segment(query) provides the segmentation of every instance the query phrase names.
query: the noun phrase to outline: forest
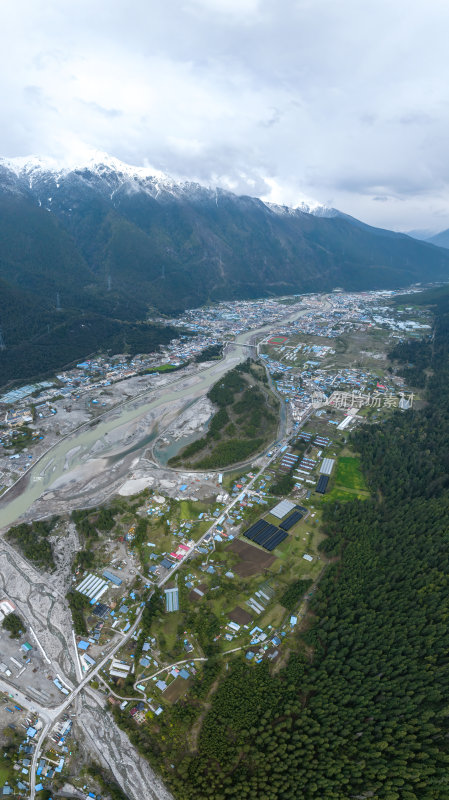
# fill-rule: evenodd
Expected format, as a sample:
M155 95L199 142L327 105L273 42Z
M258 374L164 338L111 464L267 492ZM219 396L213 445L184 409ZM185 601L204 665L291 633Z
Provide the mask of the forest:
M33 312L36 319L21 331L13 334L7 330L3 333L6 343L6 349L0 352L0 372L2 384L16 380L30 380L50 375L55 371L64 367L73 366L76 362L100 351L106 354L126 354L132 357L138 353L148 353L157 351L160 345L167 344L174 338L179 337L179 331L175 328L143 322L139 323L128 322L99 315L101 314L71 310L53 314ZM24 330L29 332L27 338L23 337ZM32 335L33 325L36 329L36 334Z
M13 612L4 617L2 624L2 628L6 630L10 633L10 638L20 638L21 633L25 633L26 627L21 617Z
M211 419L206 435L188 445L176 456L169 461L170 466L186 464L198 469L220 468L243 461L251 455L259 450L275 436L277 419L275 413L278 403L274 395L267 393L265 370L248 360L230 371L208 391L208 398L219 408ZM195 458L200 452L202 457Z
M47 520L40 520L29 523L21 523L10 528L6 535L7 540L18 547L26 558L38 567L51 571L55 567L52 547L48 538L53 531L59 519L57 516L54 516Z
M311 602L312 621L299 646L305 654L292 654L285 668L273 676L265 663L252 667L237 658L211 700L194 754L188 753L171 769L163 763L163 773L177 800L227 799L272 800L373 798L380 800L432 800L448 798L449 722L447 698L449 634L449 537L446 529L449 507L449 395L449 301L436 308L435 337L428 365L423 365L421 379L426 385L428 405L421 411L396 412L379 426L367 426L354 436L354 445L360 454L363 472L372 494L369 500L326 505L323 518L327 536L321 548L332 559Z

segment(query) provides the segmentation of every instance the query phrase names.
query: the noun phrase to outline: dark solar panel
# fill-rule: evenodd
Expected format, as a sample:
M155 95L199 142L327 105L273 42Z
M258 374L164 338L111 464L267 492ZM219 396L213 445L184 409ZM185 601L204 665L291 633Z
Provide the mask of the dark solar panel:
M277 527L273 525L269 525L269 526L259 533L254 537L254 542L262 546L263 546L266 541L278 531Z
M267 527L269 523L264 520L259 520L251 526L244 534L245 537L251 540L253 540L257 534L259 534L263 529Z
M278 546L288 535L285 531L278 531L280 532L270 539L264 546L266 550L270 552Z
M317 483L315 491L319 493L324 494L326 491L329 480L329 476L321 475Z
M301 519L303 515L299 511L295 511L290 515L281 523L279 527L284 530L287 531L297 523Z
M264 520L258 520L257 522L250 526L244 534L246 538L252 538L269 523L264 522L266 521Z

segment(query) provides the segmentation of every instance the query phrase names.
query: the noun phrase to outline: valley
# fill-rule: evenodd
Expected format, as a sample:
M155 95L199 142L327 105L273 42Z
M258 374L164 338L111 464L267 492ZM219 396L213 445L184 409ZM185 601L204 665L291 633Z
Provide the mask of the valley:
M38 637L22 673L5 665L2 686L28 708L36 733L28 778L30 797L39 797L39 785L56 786L50 763L66 747L61 730L69 730L71 753L63 756L63 776L77 791L89 784L90 754L94 754L132 800L138 800L145 788L154 797L202 796L202 767L181 790L186 765L195 763L215 740L212 721L223 698L223 686L248 679L252 698L244 700L245 715L279 701L275 684L288 670L299 675L314 617L313 606L324 576L334 565L334 555L327 544L328 514L334 503L369 503L372 495L350 432L390 423L400 402L420 405L417 387L406 383L387 356L405 334L412 348L433 322L429 310L397 305L391 292L286 298L285 304L257 301L189 312L169 324L201 328L224 347L221 359L184 366L173 374L131 375L114 384L105 412L101 406L111 389L98 380L101 360L85 383L76 412L78 385L71 386L71 396L48 400L55 413L26 424L42 433L17 455L36 462L0 498L0 517L4 535L1 567L5 592L25 622L25 636ZM238 405L247 391L273 394L278 422L246 464L210 468L189 463L181 448L174 467L157 462L157 441L183 440L184 429L200 438L205 424L226 407L251 420L252 404ZM31 604L26 605L9 586L16 581L11 568L29 576ZM52 694L42 684L42 657L57 685ZM30 402L26 394L7 412L21 417ZM46 596L55 621L41 619L38 612ZM234 374L238 376L235 399L227 396L226 381ZM99 729L99 709L107 698L111 712ZM66 428L52 440L51 431L60 414ZM261 544L251 538L254 525L262 525ZM28 537L42 537L37 549L24 544ZM126 751L126 759L117 760L117 746ZM55 515L47 527L36 520ZM85 584L94 587L89 599L83 592ZM227 748L219 758L224 771ZM269 691L268 704L259 693ZM26 641L22 636L11 653Z
M156 176L142 168L137 168L103 155L67 169L39 159L0 159L0 289L3 301L0 316L0 379L3 385L30 379L37 380L101 352L106 355L120 353L130 357L166 345L176 333L166 325L166 319L205 305L242 299L271 298L299 292L330 291L340 287L348 291L392 289L419 281L446 281L449 265L449 252L444 248L369 226L333 208L290 208L190 182L179 183L168 176Z

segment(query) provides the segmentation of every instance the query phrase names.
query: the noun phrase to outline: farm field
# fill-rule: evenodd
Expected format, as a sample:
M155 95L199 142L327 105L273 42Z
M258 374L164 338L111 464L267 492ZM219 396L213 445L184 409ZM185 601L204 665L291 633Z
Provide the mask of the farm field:
M367 491L367 487L362 473L360 467L360 459L352 456L341 456L338 460L336 476L335 480L337 484L347 489L352 489L360 491Z
M248 577L257 574L270 567L275 562L275 556L241 540L234 540L231 544L229 549L239 557L239 561L234 567L234 571L242 577Z
M322 498L322 502L346 501L352 499L365 499L369 497L369 491L360 468L360 459L354 456L339 456L335 476L333 483L332 489Z

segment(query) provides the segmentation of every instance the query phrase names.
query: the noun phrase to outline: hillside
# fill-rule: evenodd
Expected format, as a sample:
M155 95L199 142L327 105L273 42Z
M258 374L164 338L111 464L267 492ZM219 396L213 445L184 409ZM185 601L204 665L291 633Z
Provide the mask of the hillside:
M105 157L86 166L65 169L37 160L0 160L0 278L8 305L0 314L0 325L9 349L2 355L4 378L23 377L26 367L16 374L11 349L19 344L26 350L31 328L32 335L49 337L45 342L53 347L58 336L58 366L71 360L73 352L60 335L61 313L71 321L85 314L99 315L105 324L93 326L88 352L108 345L110 324L144 319L149 309L170 314L211 301L343 288L349 290L402 287L416 281L445 280L449 274L449 255L445 250L400 234L373 228L332 209L291 209L266 204L256 198L240 197L223 190L206 188L194 183L176 183L173 179ZM29 351L24 361L32 359Z
M433 236L427 240L427 242L436 246L444 248L449 249L449 229L447 229Z

